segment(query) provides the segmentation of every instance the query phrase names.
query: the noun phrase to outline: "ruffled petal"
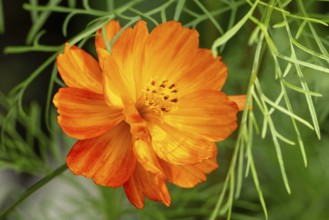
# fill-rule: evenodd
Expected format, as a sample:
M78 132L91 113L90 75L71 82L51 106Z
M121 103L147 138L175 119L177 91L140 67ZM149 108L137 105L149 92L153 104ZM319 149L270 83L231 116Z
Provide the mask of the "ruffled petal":
M80 140L96 137L105 133L115 126L124 119L121 108L109 108L104 99L104 95L97 94L83 89L73 88L61 88L54 97L53 101L58 110L59 115L58 118L58 122L67 135Z
M103 70L103 74L104 91L106 100L109 105L112 106L124 107L123 100L132 100L132 94L129 82L128 82L123 73L121 69L113 57L110 53L103 49L99 49L99 56L100 62L104 64Z
M205 174L208 174L213 171L218 167L216 158L214 155L214 157L196 164L188 165L177 165L166 163L165 161L161 161L161 165L169 181L178 186L186 188L191 188L202 182L206 181L207 178Z
M128 199L135 206L141 210L144 206L144 195L150 199L154 201L160 201L167 206L171 205L170 204L170 196L167 187L166 182L162 179L155 175L143 169L143 167L137 162L136 168L133 174L129 180L124 184L124 189Z
M191 188L202 182L204 182L207 178L205 174L208 174L214 170L218 167L216 157L215 155L214 157L196 164L188 165L178 165L170 164L162 160L161 161L161 165L165 173L169 180L169 181L178 186L186 188Z
M104 33L102 29L97 30L95 38L95 46L97 50L99 48L106 49L106 44L107 42L110 43L118 32L122 29L121 28L119 21L112 20L106 24L104 31ZM104 35L105 34L107 39L105 42Z
M198 137L207 139L208 140L214 142L220 141L225 139L237 128L237 117L238 107L234 102L230 101L224 93L218 91L209 90L205 91L200 91L185 96L177 101L177 110L169 113L163 116L163 120L172 126L180 130L189 132Z
M164 179L166 178L166 177L162 168L160 164L159 160L149 142L147 142L140 140L136 140L134 146L134 150L136 157L138 161L143 167L145 170L153 173Z
M199 36L198 31L182 27L181 23L175 21L171 21L159 25L153 29L146 44L145 53L145 60L143 70L144 76L146 80L154 80L159 81L168 80L171 82L176 82L178 78L185 74L192 62L190 57L194 57L197 52L199 42L198 38Z
M234 96L228 96L228 99L236 103L238 107L239 111L243 111L245 108L246 104L246 100L247 96L245 95L238 95Z
M189 66L185 71L184 75L176 81L177 88L179 91L178 95L180 96L202 90L208 89L217 90L221 90L226 80L227 76L227 68L225 64L221 61L221 57L214 58L210 50L206 49L198 49L197 53L193 56L190 56L190 62Z
M112 187L119 187L130 178L135 168L136 160L133 151L132 142L132 138L130 134L129 127L124 121L110 131L102 136L91 139L79 141L75 144L69 153L66 160L69 169L76 175L82 175L89 178L93 178L96 184Z
M133 29L130 27L124 30L112 47L112 54L101 48L98 49L99 61L105 74L104 83L105 93L108 101L114 105L122 106L122 99L136 103L141 94L143 85L141 82L142 72L142 68L144 61L144 53L145 43L148 36L148 32L146 24L144 21L138 21Z
M85 89L97 93L101 94L103 90L102 81L102 75L99 64L92 56L83 50L75 46L70 47L68 43L65 43L64 53L59 55L57 58L57 67L60 74L65 84L71 87Z
M130 93L129 97L134 103L139 97L144 86L142 82L142 78L143 76L142 71L142 67L144 64L144 54L145 44L148 37L148 30L145 21L138 21L134 27L125 29L117 40L112 47L112 54L118 66L123 78L125 78L129 86L129 91Z
M154 150L158 157L169 163L180 165L195 164L214 156L215 149L213 143L206 140L194 137L187 132L184 132L177 129L164 123L158 122L160 123L150 123L149 127L149 131L152 138L152 145Z
M134 151L137 159L139 163L143 166L145 170L156 174L165 179L165 176L162 169L160 165L157 157L151 145L151 138L147 128L147 123L141 116L136 108L135 104L130 102L124 101L124 106L123 113L125 117L125 121L130 125L130 131L132 135L134 142Z

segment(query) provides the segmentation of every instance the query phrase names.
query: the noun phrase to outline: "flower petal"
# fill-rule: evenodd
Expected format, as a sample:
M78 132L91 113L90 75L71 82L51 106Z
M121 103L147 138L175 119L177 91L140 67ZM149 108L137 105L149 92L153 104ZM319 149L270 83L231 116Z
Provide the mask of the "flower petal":
M83 89L73 88L61 88L55 96L53 101L58 110L59 115L58 118L58 122L66 134L77 139L87 139L99 136L108 131L124 119L120 109L116 108L109 108L106 104L103 95L97 94Z
M136 103L141 94L143 85L141 82L142 76L142 68L144 61L144 53L145 43L148 36L148 32L146 24L143 20L136 23L133 29L129 27L124 30L112 47L112 54L101 48L98 49L99 61L104 73L104 82L105 92L108 102L114 105L123 106L122 99Z
M103 90L102 83L102 75L99 64L92 56L83 50L75 46L70 47L68 43L65 43L64 53L59 55L57 58L57 67L60 74L62 78L66 85L70 87L79 88L101 94Z
M213 143L209 142L209 141L194 137L187 132L184 132L177 129L164 123L158 122L160 123L151 123L149 126L149 131L151 135L152 139L152 145L154 150L158 157L169 163L180 165L195 164L207 159L213 157L215 149Z
M214 58L210 50L206 49L198 49L197 53L194 56L190 56L190 62L189 66L185 71L184 75L179 79L176 82L180 97L186 94L191 93L202 90L208 89L217 90L221 90L226 80L227 76L227 68L225 64L221 61L221 57Z
M144 86L142 82L142 67L144 63L144 54L145 44L148 37L148 30L145 21L140 21L136 23L133 29L129 27L130 28L125 29L117 40L112 47L112 54L123 76L128 82L131 101L135 102L139 97Z
M134 152L138 161L143 167L145 170L153 173L164 179L166 178L166 177L157 157L153 149L150 145L151 144L141 140L136 140L134 146Z
M238 95L234 96L228 96L228 99L236 103L238 107L239 111L243 111L245 109L247 96L245 95Z
M163 116L163 120L172 126L183 131L188 131L200 138L204 138L210 141L215 142L220 141L225 139L236 129L237 125L236 121L237 119L236 115L238 111L238 107L234 102L230 101L224 93L218 91L209 90L205 91L200 91L185 96L177 102L177 111L173 111Z
M184 74L191 64L191 59L197 52L199 40L198 39L198 32L194 30L186 28L182 28L182 26L179 22L171 21L159 25L153 29L146 44L145 53L145 60L143 70L144 76L146 80L168 80L174 82Z
M114 106L123 107L123 100L131 100L131 95L129 82L127 80L112 55L103 49L99 49L98 51L100 62L104 64L103 68L103 74L104 91L106 100L109 106Z
M144 194L150 199L154 201L160 201L167 206L171 205L170 204L170 196L167 187L166 182L162 179L155 175L143 169L143 167L137 162L136 168L133 174L129 180L124 184L124 189L128 199L135 206L141 210L144 206Z
M106 44L107 42L110 43L118 32L122 29L121 28L119 21L111 20L111 21L107 23L104 30L105 30L105 33L104 33L102 29L97 30L95 38L95 44L96 50L99 48L106 49ZM104 34L106 35L107 40L105 41L103 33Z
M136 108L135 104L124 100L124 106L123 113L125 117L125 121L130 125L130 131L132 135L134 142L134 151L137 159L139 163L143 166L145 170L156 174L165 179L165 175L159 163L158 158L155 153L151 145L151 138L147 128L147 121L145 121L139 113L139 112Z
M161 160L161 165L163 168L167 177L168 177L169 181L178 186L186 188L191 188L202 182L206 180L206 175L204 174L208 174L214 170L218 167L215 155L214 157L201 162L196 164L188 165L177 165L166 163L165 161Z
M132 138L129 129L129 125L124 122L122 122L107 133L99 137L91 139L79 141L75 144L69 153L66 161L68 166L73 173L77 175L82 175L89 178L93 178L96 184L113 187L119 187L130 178L135 168L136 162L132 146Z

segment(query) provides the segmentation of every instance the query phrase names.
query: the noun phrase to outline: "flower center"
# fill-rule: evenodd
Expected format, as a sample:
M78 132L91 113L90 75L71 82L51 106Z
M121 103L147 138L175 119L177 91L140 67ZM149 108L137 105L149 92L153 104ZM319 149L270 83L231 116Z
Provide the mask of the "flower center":
M162 114L168 112L170 112L178 101L177 94L178 90L176 89L176 85L173 83L169 83L168 80L158 81L153 80L147 85L146 85L144 94L145 104L147 108L152 110L157 114Z

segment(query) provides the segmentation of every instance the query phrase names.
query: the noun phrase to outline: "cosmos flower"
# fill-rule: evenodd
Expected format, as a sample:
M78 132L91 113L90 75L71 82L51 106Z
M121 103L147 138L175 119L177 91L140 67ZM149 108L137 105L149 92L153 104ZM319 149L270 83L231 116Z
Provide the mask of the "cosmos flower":
M145 21L140 21L132 28L125 29L109 50L108 45L121 28L117 21L110 21L103 30L97 31L95 42L98 60L80 48L66 44L64 52L57 57L58 70L67 87L59 89L53 100L59 114L58 123L67 135L78 140L67 156L67 165L74 174L92 178L96 184L111 187L123 187L130 202L138 208L144 208L144 197L170 205L170 197L167 187L167 181L181 187L190 188L206 180L206 175L218 167L216 158L217 152L215 142L225 140L236 128L237 112L243 108L246 96L236 96L230 97L221 91L227 76L227 68L220 57L213 58L210 50L199 48L198 34L196 30L185 28L178 22L172 21L158 25L149 34Z

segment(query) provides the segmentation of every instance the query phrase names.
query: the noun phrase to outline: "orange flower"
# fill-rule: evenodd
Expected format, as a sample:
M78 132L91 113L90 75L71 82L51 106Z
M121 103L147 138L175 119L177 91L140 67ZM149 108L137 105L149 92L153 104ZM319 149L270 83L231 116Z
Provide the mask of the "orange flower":
M165 182L168 181L181 187L192 187L206 180L206 175L217 168L216 156L217 152L215 142L224 140L237 128L236 117L238 110L243 108L245 96L229 97L221 91L227 76L227 68L220 58L213 58L210 50L198 48L198 31L182 27L180 23L172 21L158 25L149 34L145 21L139 21L134 27L125 29L112 46L109 53L106 46L121 28L117 21L110 21L105 28L106 41L101 30L97 31L95 43L98 56L98 62L90 55L77 47L66 44L64 53L58 56L57 65L60 75L68 87L60 89L54 98L54 103L58 109L58 122L66 134L78 140L67 156L67 165L74 174L92 178L97 184L112 187L123 186L128 199L138 208L144 208L144 197L170 205L170 196Z

